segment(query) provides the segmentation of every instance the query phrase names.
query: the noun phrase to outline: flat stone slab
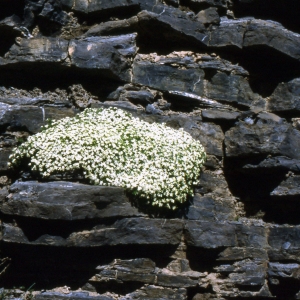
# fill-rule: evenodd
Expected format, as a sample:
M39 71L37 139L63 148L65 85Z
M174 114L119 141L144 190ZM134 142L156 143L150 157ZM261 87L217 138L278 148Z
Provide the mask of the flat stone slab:
M0 69L4 67L10 69L21 68L17 65L24 63L31 63L35 65L39 63L48 63L66 67L74 66L74 67L85 70L95 70L98 75L112 78L117 80L130 81L130 75L131 59L136 53L137 49L135 44L136 34L102 37L90 37L83 39L73 40L69 41L61 38L56 38L48 37L27 39L23 38L19 39L18 43L15 43L5 55L5 58L0 58Z
M266 227L261 224L247 224L240 222L229 222L231 221L218 222L196 221L190 220L186 222L185 231L186 243L190 246L209 249L224 247L245 247L266 248L267 244L268 232Z
M300 175L294 175L296 176L289 177L285 180L280 183L280 185L273 190L270 195L273 197L285 197L287 196L292 197L299 196L300 194Z
M92 219L115 218L123 217L144 216L136 208L132 206L128 198L126 197L124 189L117 187L112 187L88 185L70 182L65 182L61 181L42 183L34 181L28 181L24 182L16 182L10 188L10 194L0 208L2 214L26 217L31 217L52 220L79 220Z
M300 132L289 124L285 123L280 124L276 123L265 123L261 122L254 124L252 120L246 121L247 122L242 121L225 133L225 148L226 156L231 157L236 157L260 155L268 155L285 156L294 159L300 159Z
M268 102L268 109L269 111L278 112L295 112L295 111L299 112L300 110L300 78L296 78L288 82L280 83L278 85L270 97L269 101Z
M268 242L271 248L268 250L268 254L271 261L287 261L292 262L290 261L300 262L300 238L299 240L300 232L300 226L281 225L276 225L271 228L269 233Z
M30 105L11 105L3 103L0 103L0 126L9 126L17 128L25 128L32 133L36 133L40 131L41 127L46 124L46 119L53 119L57 120L62 118L75 116L76 110L72 108L60 107L41 107Z
M125 218L109 226L103 225L99 225L92 230L88 230L72 233L69 237L65 238L58 236L51 236L46 234L41 236L37 239L32 241L28 240L21 228L15 226L10 224L4 224L4 227L2 235L2 241L5 243L13 243L29 245L61 246L64 247L98 247L107 246L130 245L163 245L170 246L179 244L181 240L183 229L183 220L175 219L170 220L166 219L129 218Z

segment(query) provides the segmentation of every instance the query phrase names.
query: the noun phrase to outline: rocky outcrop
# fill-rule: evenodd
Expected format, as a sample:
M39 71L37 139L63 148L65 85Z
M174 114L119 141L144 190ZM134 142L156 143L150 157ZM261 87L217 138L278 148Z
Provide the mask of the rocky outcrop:
M107 299L170 299L183 300L247 298L288 300L300 298L299 223L300 166L299 61L300 31L297 4L292 1L281 4L273 1L191 0L136 0L128 1L68 0L12 1L11 6L0 0L0 210L1 232L0 258L0 299ZM192 197L174 211L150 208L119 187L90 185L80 173L56 174L44 179L30 171L26 165L19 169L8 168L9 156L14 148L38 132L48 119L71 117L88 107L103 108L120 107L148 123L164 123L173 128L183 128L204 146L207 156Z

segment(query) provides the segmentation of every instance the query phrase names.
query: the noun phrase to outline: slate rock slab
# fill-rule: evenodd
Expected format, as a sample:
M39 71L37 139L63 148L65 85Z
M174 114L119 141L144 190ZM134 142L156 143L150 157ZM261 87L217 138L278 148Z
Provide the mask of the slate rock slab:
M296 280L300 280L300 265L296 263L285 264L273 262L269 262L268 274L270 277L285 278L295 278Z
M280 83L276 88L270 97L269 101L268 102L268 108L270 111L277 112L299 112L300 108L300 78L296 78L288 82Z
M184 43L188 42L192 43L196 43L203 47L207 45L209 40L209 36L204 25L200 22L194 19L189 16L184 12L179 9L170 7L163 5L156 5L151 12L145 10L137 14L139 22L140 30L144 33L142 34L162 40L164 39L170 42L170 43L174 43L174 40L179 43ZM159 36L150 27L156 26L160 28Z
M217 221L213 222L187 220L185 228L185 236L187 245L200 248L211 249L223 247L246 247L265 248L267 244L268 233L266 228L261 224L247 224L240 222L232 222L228 221L218 222Z
M173 90L184 91L188 93L194 93L199 95L203 95L203 88L204 72L199 68L180 69L171 65L172 63L169 64L161 62L157 63L153 63L145 59L141 56L136 56L133 66L133 82L139 84L145 85L156 89L164 91Z
M270 195L273 197L277 197L294 196L299 196L300 194L300 176L298 175L294 176L292 176L281 182L280 185L273 190Z
M91 69L96 70L102 74L119 80L130 81L130 74L129 69L131 65L130 59L136 54L137 49L135 45L136 34L107 37L90 37L80 40L71 40L68 50L72 66L82 69Z
M28 240L21 228L11 224L3 224L2 241L5 243L15 243L19 244L53 246L76 247L99 247L106 246L129 245L162 245L171 246L177 245L180 243L183 230L183 221L178 219L171 220L165 219L130 218L129 218L124 218L111 225L100 225L91 230L87 230L79 232L75 232L65 239L59 236L51 236L47 234L41 236L35 240L31 241Z
M3 103L0 103L0 126L9 126L15 129L25 129L32 133L36 133L40 131L41 127L46 124L46 120L49 118L57 120L66 117L74 117L77 111L71 108L59 107L41 107L30 105L18 106L20 105L11 105Z
M300 262L300 238L299 240L300 232L300 226L279 225L275 225L270 228L269 239L268 237L268 242L271 248L268 250L268 254L271 261L279 261Z
M108 265L98 266L99 273L92 277L89 281L93 283L105 283L110 282L115 283L134 282L138 282L160 286L178 288L196 287L200 277L205 277L206 274L190 270L185 272L180 272L173 271L167 268L159 269L152 260L145 258L138 258L140 259L122 260L117 259Z
M286 156L295 159L300 159L300 132L292 127L291 125L286 123L282 124L271 124L257 123L255 124L246 122L241 121L234 127L229 130L225 133L225 146L226 156L231 157L251 156L264 154L265 155L270 155Z
M242 171L252 173L256 173L259 169L259 172L270 173L274 172L276 170L290 171L298 173L300 172L300 160L298 159L292 159L287 157L281 156L277 156L275 157L270 157L263 160L257 164L251 163L246 164L242 167Z
M70 67L71 66L85 70L94 70L100 75L104 75L119 80L130 81L130 74L129 69L131 65L130 58L136 54L137 49L135 45L136 34L131 34L112 37L90 37L83 39L67 41L61 38L46 37L29 39L21 38L10 49L5 55L4 59L0 59L0 67L17 68L19 63L31 63L35 65L39 63L51 63L60 66Z
M268 255L266 250L261 248L256 248L251 246L249 247L229 247L227 248L219 254L218 261L235 261L247 259L264 260L268 260Z
M65 6L74 11L75 11L87 14L92 13L101 12L105 11L107 14L109 10L115 9L113 10L120 10L128 8L132 9L136 7L138 9L139 5L138 1L134 0L135 1L119 0L102 1L100 0L91 1L85 0L61 0L61 3Z
M53 182L41 183L34 181L27 181L25 182L16 182L10 188L10 195L0 209L3 214L26 217L31 217L52 220L73 220L96 219L121 217L142 216L143 214L138 212L137 208L133 207L128 199L125 195L124 189L116 187L97 186L81 184L70 182Z
M49 292L43 292L39 294L36 294L34 297L35 300L115 300L115 297L102 295L94 296L90 296L88 292L71 292L66 294L57 292L53 292L47 291Z
M217 199L213 195L203 196L199 195L201 194L196 194L193 199L193 202L191 206L189 206L187 215L186 215L189 220L215 221L216 220L234 220L236 217L236 213L235 208L236 202L234 198Z
M65 61L68 55L68 41L63 39L59 39L50 37L44 37L40 38L36 38L30 39L22 38L10 48L9 52L5 56L5 65L14 64L22 62L44 62L61 63Z
M300 35L296 33L290 31L286 29L280 24L272 21L258 20L255 19L250 21L247 27L244 37L243 43L243 47L264 46L271 48L283 53L288 56L297 60L300 60Z
M150 299L148 300L157 299L166 299L179 300L183 300L187 299L187 290L184 288L173 289L171 288L161 287L153 285L145 285L145 286L123 297L122 295L119 299L120 300L137 299Z
M265 282L267 275L267 266L268 266L266 261L254 261L248 259L236 262L231 265L221 265L214 268L216 271L224 274L229 273L229 277L232 282L236 285L245 287L249 286L253 287L254 286L263 286Z

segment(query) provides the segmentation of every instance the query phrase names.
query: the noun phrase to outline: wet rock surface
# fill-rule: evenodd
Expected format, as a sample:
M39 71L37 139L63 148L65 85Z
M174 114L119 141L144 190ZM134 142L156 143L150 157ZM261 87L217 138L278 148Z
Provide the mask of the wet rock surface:
M0 0L0 212L1 229L0 258L0 299L93 299L97 300L154 299L197 300L202 299L300 299L300 253L299 200L300 188L300 128L299 99L300 33L297 1L174 0L163 1L145 0L124 1L70 0L10 1ZM196 194L175 211L152 210L140 204L122 188L89 185L80 175L58 174L45 179L27 171L12 170L8 165L10 152L32 135L38 133L48 120L72 117L87 107L99 108L118 107L149 123L158 122L177 129L182 128L202 143L208 156L194 189Z

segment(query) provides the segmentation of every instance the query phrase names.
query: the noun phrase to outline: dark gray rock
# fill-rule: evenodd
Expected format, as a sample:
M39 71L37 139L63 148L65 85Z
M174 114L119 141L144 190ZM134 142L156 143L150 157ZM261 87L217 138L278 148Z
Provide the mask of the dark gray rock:
M0 21L0 31L2 36L5 37L11 37L21 36L23 32L21 28L20 27L22 22L20 18L18 16L14 15L11 16L6 18Z
M268 229L266 225L262 222L258 221L249 223L247 219L242 219L245 221L241 222L237 222L235 225L236 245L239 247L251 247L265 249L268 247Z
M167 0L166 3L176 7L178 7L180 3L179 4L179 0Z
M84 39L68 41L63 39L53 38L52 37L46 38L20 39L17 44L13 45L5 56L0 62L0 66L14 68L21 63L54 63L58 65L73 66L85 70L94 70L100 75L106 76L119 80L130 81L130 74L129 69L131 65L130 59L136 54L136 50L135 42L136 34L130 34L116 37L89 37Z
M191 206L189 206L188 212L186 216L190 220L214 221L231 220L235 220L237 216L235 208L236 202L234 198L229 198L219 199L213 196L206 196L202 197L200 194L196 194L193 199Z
M216 156L212 155L207 155L207 158L204 164L204 166L208 168L209 169L214 170L218 170L216 169L222 168L222 161L217 158Z
M201 248L212 249L222 247L232 247L236 245L235 234L235 227L233 224L227 223L195 221L190 220L186 221L185 234L186 241L187 245Z
M29 97L23 96L25 97L0 97L0 102L11 105L23 105L30 106L35 105L40 106L48 104L53 104L53 101L49 98L45 96L35 97ZM55 104L59 106L70 106L70 103L66 100L68 99L61 99L61 101L57 101Z
M209 46L216 47L224 47L233 46L242 49L243 47L244 35L246 31L248 22L247 20L233 20L225 18L221 18L220 26L213 26L210 32Z
M139 274L145 274L154 273L156 265L151 259L147 258L136 258L138 259L125 260L117 259L112 262L107 268L125 272L129 272ZM95 269L100 270L102 270L106 267L100 266L99 266Z
M135 105L128 101L106 101L102 103L93 103L91 104L91 108L101 108L116 107L131 112L138 112L139 110L139 108Z
M126 100L136 104L140 104L144 105L146 104L153 103L154 101L154 96L151 92L146 90L133 91L127 90L129 91L123 91L125 92L120 95L120 101L126 101Z
M251 89L247 80L242 76L223 73L216 73L207 84L206 89L205 96L211 99L221 101L225 101L231 103L236 103L250 107L251 106L264 106L264 103L259 95L254 93Z
M0 126L9 126L13 128L23 129L25 127L28 131L32 133L36 133L40 130L42 125L45 125L47 119L60 119L66 117L71 117L75 116L76 111L74 109L61 107L47 107L27 106L11 105L0 103L0 107L2 110L0 113Z
M140 259L124 260L114 260L110 265L96 267L100 272L91 278L90 282L102 283L113 282L117 283L132 282L139 282L147 284L154 284L159 286L181 288L193 287L197 286L199 277L206 276L201 273L190 270L189 266L186 268L190 271L182 272L176 268L176 270L172 271L168 268L160 269L156 267L154 262L146 258L138 258Z
M230 157L239 156L251 156L261 154L267 155L271 154L272 155L285 156L296 159L300 159L300 132L288 124L264 124L260 123L254 124L252 122L248 123L246 118L245 122L240 122L234 127L229 130L225 133L225 147L226 155Z
M228 74L228 73L234 75L240 75L245 77L249 75L249 72L246 70L241 66L237 64L233 64L229 61L221 58L219 56L215 56L206 54L193 54L196 55L196 60L201 69L208 70L212 70L224 72Z
M200 177L200 181L197 187L196 191L200 194L205 196L206 194L211 195L211 194L222 199L231 197L232 195L229 190L227 181L226 180L223 174L218 170L214 172L209 170L205 170L201 172Z
M269 264L268 273L269 277L289 278L294 278L300 280L300 265L295 263L285 264L273 262L270 262Z
M183 221L181 220L154 219L138 218L125 218L109 226L100 226L89 231L75 232L65 239L59 236L51 236L46 234L30 242L21 229L11 224L4 224L3 230L2 241L5 243L12 243L37 245L75 247L98 247L105 246L128 245L176 245L180 243L183 230Z
M152 12L148 11L144 11L140 12L137 16L139 21L139 25L141 32L145 35L161 40L165 39L171 43L177 42L182 44L187 42L196 43L202 46L207 46L209 39L209 37L204 25L200 22L191 17L186 13L179 9L170 7L163 5L157 5L153 7ZM160 28L160 32L158 36L151 28L154 24Z
M187 299L187 293L186 289L182 288L176 289L169 288L156 286L154 285L145 285L145 286L123 297L122 295L119 299L120 300L137 299L145 299L153 300L166 299L179 300L183 300Z
M28 181L24 182L16 182L10 188L10 194L5 203L1 206L0 211L5 214L10 215L56 220L77 220L101 218L129 217L132 216L142 216L143 214L138 212L136 208L131 205L122 188L114 187L94 186L68 182L54 182L40 183L33 181Z
M254 19L249 22L247 29L245 33L243 43L243 47L265 46L283 53L288 56L297 60L300 60L300 43L299 34L294 33L288 30L283 27L278 23L270 21L260 20L256 20Z
M225 8L227 7L227 3L230 2L227 0L190 0L190 2L194 5L198 5L198 6L202 5L206 5L220 7Z
M179 244L183 229L183 222L180 220L153 219L139 218L132 218L128 219L123 219L117 222L111 227L101 229L95 229L89 232L80 232L70 235L67 241L69 246L74 246L89 247L107 245L128 245L132 244L141 245L174 245Z
M193 221L186 221L185 234L187 245L197 247L210 249L222 247L248 247L263 248L267 247L267 230L264 225L259 223L237 222L227 222L229 221L217 222Z
M175 287L184 288L188 288L195 287L197 286L199 281L198 278L190 278L187 276L186 276L179 274L165 274L161 273L163 274L157 274L157 285L166 287L170 287L177 288Z
M44 21L58 24L62 26L67 24L70 18L68 14L64 11L63 12L61 4L57 1L45 1L45 3L42 9L37 16Z
M75 40L71 41L68 49L71 62L72 65L82 69L92 69L96 70L105 76L108 76L116 79L120 79L126 81L130 81L131 79L129 69L131 65L130 59L136 54L137 49L135 43L136 34L130 34L116 37L90 37L80 40Z
M300 232L300 226L276 225L270 228L270 229L268 242L271 248L268 250L268 254L271 261L287 261L292 262L290 261L300 262L300 238L299 240Z
M7 171L8 169L8 167L7 162L8 164L10 154L11 154L13 149L11 148L0 148L0 171Z
M237 120L237 119L240 115L240 113L236 111L226 111L211 109L207 110L202 110L202 115L203 119L211 120L212 121L216 120L225 121L232 121Z
M184 99L190 99L191 105L197 102L201 105L209 107L217 107L225 109L225 106L216 101L225 101L231 103L238 103L247 106L258 106L264 105L264 100L258 95L253 93L246 78L249 73L239 66L230 63L217 57L186 52L174 52L166 56L158 56L157 54L143 55L136 56L133 66L133 83L145 85L168 93ZM204 80L206 70L222 71L217 73L209 80Z
M261 112L257 115L256 124L283 124L285 123L285 119L281 118L278 116L272 113L266 112Z
M181 69L175 66L165 63L157 63L149 61L151 58L140 56L138 55L135 59L133 66L133 83L145 85L150 87L156 89L164 91L181 91L189 93L193 93L197 95L202 95L203 93L204 71L198 68Z
M128 19L122 20L109 21L98 24L90 28L84 35L85 36L97 36L114 35L119 34L130 33L138 31L139 27L138 26L139 19L138 21L137 15L132 17Z
M297 176L292 176L281 182L280 185L273 190L270 195L273 197L278 197L295 196L299 196L300 194L300 175L295 175Z
M261 46L276 50L294 59L299 60L300 56L299 47L300 44L299 39L299 35L288 30L283 27L278 23L272 21L258 20L252 18L236 20L233 20L225 18L221 18L220 26L213 26L210 32L209 46L214 47L223 47L234 46L241 49L244 48L257 46Z
M190 133L196 140L199 140L204 147L207 154L209 154L219 156L223 156L223 149L222 144L224 139L224 135L222 131L220 126L210 123L198 122L198 124L194 126L192 122L186 122L183 127L186 131Z
M222 265L214 268L217 272L221 273L210 274L199 282L200 287L206 288L208 284L212 286L213 291L217 293L218 297L216 298L211 297L195 298L196 299L220 299L220 297L232 298L237 297L243 298L246 297L264 297L266 298L273 297L268 287L266 279L267 277L267 261L259 261L246 259L246 260L239 261L233 264Z
M0 87L0 102L5 104L14 105L31 105L42 106L47 104L57 106L67 106L67 107L71 105L70 101L69 101L67 92L64 90L57 89L53 92L49 91L45 93L38 89L33 89L32 91L28 91L11 87L11 88Z
M261 248L247 247L229 247L219 254L218 260L221 261L236 261L248 259L263 260L265 261L268 260L268 255L266 250Z
M38 294L37 293L34 297L35 300L113 300L116 298L112 296L101 295L95 296L90 296L88 292L74 292L66 293L52 292L48 291L46 292L42 292Z
M237 262L232 265L223 265L213 268L218 272L228 274L229 272L229 276L228 276L233 284L239 286L245 286L243 287L249 286L253 287L254 286L263 286L265 282L267 275L267 261L254 261L247 259Z
M300 78L296 78L288 82L282 83L280 83L274 91L270 98L268 102L268 110L275 112L293 112L297 111L297 113L300 109Z
M44 37L42 38L37 38L29 39L21 38L10 48L9 52L5 54L5 59L0 65L10 65L17 64L23 62L33 62L35 63L40 62L63 63L67 59L68 55L68 41L61 39L54 38L50 37L48 38Z
M220 18L216 8L210 7L210 8L200 11L196 16L198 21L202 22L202 23L207 25L208 24L219 24L220 22Z
M205 293L198 293L191 299L194 300L218 300L223 299L215 295L217 294Z
M106 1L104 2L100 0L91 1L85 0L79 0L75 1L71 0L61 0L61 3L65 6L74 11L75 11L87 14L91 13L95 13L104 12L108 13L109 10L113 10L131 9L138 8L139 6L139 1L116 0Z
M296 172L300 172L300 160L296 159L291 159L286 157L280 156L276 156L278 157L273 157L267 158L263 160L257 164L245 164L242 168L243 171L248 172L258 172L256 171L267 173L274 172L274 170L279 170Z

